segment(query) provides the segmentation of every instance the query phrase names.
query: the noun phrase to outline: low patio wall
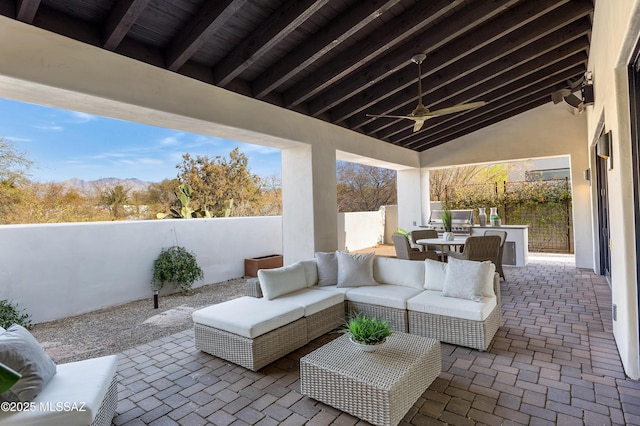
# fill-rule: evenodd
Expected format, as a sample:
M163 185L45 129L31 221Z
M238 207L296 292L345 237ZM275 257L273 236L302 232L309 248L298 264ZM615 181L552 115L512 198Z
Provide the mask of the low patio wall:
M244 276L244 258L282 253L282 218L278 216L266 217L224 218L207 219L80 223L36 225L5 225L0 227L0 257L2 264L0 271L0 298L14 301L30 315L34 323L49 321L153 296L150 284L153 262L163 248L178 244L195 254L204 274L204 280L194 283L194 287Z
M369 212L356 212L338 213L338 249L351 251L371 247L384 242L385 222L385 212L383 208L382 210Z

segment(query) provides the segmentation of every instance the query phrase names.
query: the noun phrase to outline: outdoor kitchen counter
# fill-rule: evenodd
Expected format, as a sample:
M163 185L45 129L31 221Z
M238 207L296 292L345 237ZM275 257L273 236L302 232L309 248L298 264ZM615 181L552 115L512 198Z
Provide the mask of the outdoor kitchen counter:
M514 225L486 226L482 227L474 224L471 228L471 236L484 235L485 230L501 230L507 232L503 256L503 264L521 267L526 266L528 262L528 225Z

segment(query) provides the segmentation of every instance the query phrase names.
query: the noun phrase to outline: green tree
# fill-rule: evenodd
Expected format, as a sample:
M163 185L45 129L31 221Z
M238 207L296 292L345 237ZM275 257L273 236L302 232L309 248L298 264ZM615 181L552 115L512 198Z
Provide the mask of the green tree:
M456 190L469 185L479 185L483 184L503 181L507 179L508 166L505 164L495 164L483 166L466 166L432 170L430 172L430 197L431 201L447 201L448 191Z
M215 217L224 216L231 203L233 203L232 216L245 216L254 214L255 207L261 196L260 183L260 178L251 172L248 166L248 158L236 148L229 153L229 158L220 156L211 159L207 156L198 156L194 158L189 154L184 154L182 163L176 166L180 171L178 175L179 181L190 185L194 194L193 209L209 210Z
M6 181L16 183L27 180L29 173L29 169L33 166L33 162L26 158L26 154L18 150L13 143L4 138L0 138L0 181Z
M337 162L337 189L338 211L342 212L365 211L375 211L384 205L397 204L396 181L396 172L392 170L346 162Z
M21 220L19 215L24 214L24 207L29 205L27 200L24 200L25 194L22 187L29 182L28 175L29 170L34 163L26 158L26 154L18 150L13 143L4 138L0 138L0 223L26 223L24 217Z
M111 215L114 220L120 219L122 214L124 213L124 207L129 201L129 189L124 188L122 185L117 185L111 188L106 188L101 192L100 197L102 204L109 209Z

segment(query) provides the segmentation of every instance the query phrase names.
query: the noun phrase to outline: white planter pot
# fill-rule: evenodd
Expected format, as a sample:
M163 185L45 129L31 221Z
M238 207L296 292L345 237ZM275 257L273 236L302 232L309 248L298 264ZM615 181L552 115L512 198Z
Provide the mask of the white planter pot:
M376 344L370 344L372 345L364 344L354 341L351 337L349 338L352 343L358 347L363 351L368 352L373 352L380 348L382 348L386 342L386 339Z
M448 241L452 241L454 240L454 236L453 232L444 232L443 235L443 239Z

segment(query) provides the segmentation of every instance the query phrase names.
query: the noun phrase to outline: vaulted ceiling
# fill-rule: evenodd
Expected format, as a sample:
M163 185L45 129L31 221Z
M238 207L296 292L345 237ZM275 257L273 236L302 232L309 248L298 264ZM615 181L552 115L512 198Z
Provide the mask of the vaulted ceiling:
M201 0L0 0L0 14L5 16L220 87L339 125L384 141L421 152L551 101L551 92L567 87L567 81L584 76L589 52L593 7L591 0ZM420 130L414 133L411 119L371 118L367 114L409 115L418 103L418 69L410 58L419 52L427 55L422 67L423 104L432 111L474 101L486 101L486 106L429 119Z

